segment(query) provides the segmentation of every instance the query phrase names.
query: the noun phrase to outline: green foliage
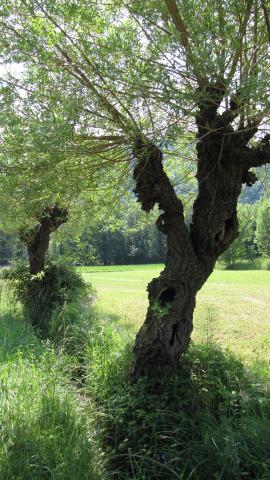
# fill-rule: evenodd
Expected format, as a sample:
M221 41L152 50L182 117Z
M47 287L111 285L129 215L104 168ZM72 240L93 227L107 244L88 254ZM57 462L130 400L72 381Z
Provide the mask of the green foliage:
M7 234L2 231L0 231L0 266L7 265L11 262L10 261L23 255L23 247L15 236Z
M165 236L158 231L154 224L150 225L143 225L139 227L125 225L116 230L112 230L108 227L98 224L89 232L84 229L78 238L73 240L67 239L63 236L56 242L52 241L50 251L54 258L62 257L69 263L77 265L111 265L132 264L155 263L164 262L165 258L165 245L166 241Z
M217 265L218 270L219 268L229 270L240 270L238 271L245 270L270 270L270 259L260 257L253 260L245 260L237 259L233 263L227 264L221 263Z
M259 252L264 256L270 257L270 239L269 241L270 235L270 202L268 198L267 200L260 202L258 209L258 216L257 223L256 238L258 246Z
M254 260L258 254L258 250L256 242L256 233L257 213L257 209L256 205L252 205L240 204L238 207L239 233L238 237L222 255L221 254L220 260L224 262L227 266L231 266L236 263L239 259Z
M55 336L57 331L64 332L71 320L72 316L67 315L67 307L72 304L72 308L78 308L80 302L86 301L88 295L86 285L80 275L71 268L60 262L47 261L44 271L34 276L30 275L27 263L21 261L14 265L13 267L2 272L2 278L8 281L14 295L15 300L20 302L23 306L25 315L44 335L48 335L51 331ZM69 313L72 310L70 306Z
M79 265L105 265L155 263L164 262L165 258L166 242L166 237L155 227L155 222L159 214L158 210L156 209L148 215L142 211L139 204L135 202L132 193L128 192L115 207L113 210L95 214L95 221L90 225L87 219L82 219L75 235L71 236L67 234L68 226L64 227L60 233L52 238L50 249L50 254L55 258L60 256L65 258L67 262Z
M132 153L134 138L141 134L159 145L167 158L167 171L171 171L170 162L172 158L178 163L170 178L175 186L179 186L179 165L187 158L189 163L194 156L195 124L194 119L201 93L207 101L207 89L197 87L221 84L225 87L221 111L238 93L241 120L248 131L250 123L261 119L263 129L269 115L269 99L267 87L269 82L267 30L262 5L253 6L244 0L226 0L223 5L214 1L177 0L173 14L168 2L150 1L145 5L135 0L127 5L123 0L87 5L83 0L78 0L75 4L65 0L59 6L50 0L36 4L19 0L3 0L1 5L2 35L0 46L1 63L7 67L1 80L1 130L3 141L1 147L1 219L9 228L30 223L45 205L62 200L64 205L88 210L92 218L92 203L99 207L105 202L111 207L129 186ZM97 202L91 192L103 189L102 201ZM181 176L185 184L191 177L192 166ZM193 188L183 186L176 193L193 193ZM179 21L183 21L185 34L178 31Z
M169 314L171 309L171 304L162 305L160 301L157 300L156 302L152 304L151 308L157 320L159 320L163 317Z

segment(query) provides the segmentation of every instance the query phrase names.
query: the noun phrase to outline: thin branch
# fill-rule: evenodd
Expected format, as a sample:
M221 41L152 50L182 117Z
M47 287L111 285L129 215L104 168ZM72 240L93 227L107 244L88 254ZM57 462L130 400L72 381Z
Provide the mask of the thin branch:
M226 80L228 84L231 81L235 74L237 67L239 61L241 57L242 48L242 44L244 37L246 33L248 21L250 16L253 0L247 0L247 5L243 21L240 26L239 33L239 47L237 48L236 49L232 59L232 65L229 73L228 74Z
M181 44L186 51L190 49L189 40L189 35L185 25L183 21L179 11L175 0L165 0L167 7L177 31L179 32L180 36L180 40Z
M75 64L73 60L67 52L58 44L56 44L55 47L67 61L73 71L75 78L80 78L87 87L95 94L97 98L101 103L113 117L116 122L120 124L123 129L126 129L127 121L123 115L108 101L106 97L99 92L96 87L79 67ZM69 69L69 72L72 73L72 70Z
M85 52L74 40L61 26L60 24L56 22L54 18L41 6L39 2L37 2L39 7L45 16L56 28L60 30L65 37L78 51L80 53L87 64L99 77L103 84L107 86L107 82L100 72L96 64L87 56ZM114 91L110 90L111 94L123 109L129 116L134 124L138 127L134 118L130 111L126 107L117 96Z
M265 22L267 30L268 37L268 41L270 45L270 23L269 16L264 0L261 0L261 3L264 15Z
M189 34L180 13L175 0L165 0L167 7L169 13L177 31L180 37L180 45L184 48L186 55L187 62L192 66L197 80L200 85L204 84L205 80L199 72L197 71L196 58L191 48L189 38Z

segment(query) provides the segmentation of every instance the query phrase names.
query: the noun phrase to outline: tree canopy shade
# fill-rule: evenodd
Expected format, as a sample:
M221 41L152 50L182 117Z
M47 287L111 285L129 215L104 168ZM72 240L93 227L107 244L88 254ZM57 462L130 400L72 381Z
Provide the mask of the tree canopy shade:
M144 211L149 212L156 203L162 212L157 221L157 226L167 237L168 248L166 266L160 277L148 284L149 306L146 321L137 336L132 369L132 379L146 372L156 373L174 367L189 344L196 294L211 273L219 255L225 251L238 235L237 202L243 184L252 185L257 179L251 169L270 162L269 103L269 2L265 0L196 1L192 0L109 1L87 2L83 0L58 2L46 1L11 0L2 2L1 13L2 39L1 50L4 63L14 62L23 67L23 73L17 78L11 75L5 78L3 84L14 92L22 91L34 110L43 115L45 110L62 119L60 130L55 130L57 146L39 132L35 152L45 149L49 159L48 168L53 172L55 164L55 152L61 152L62 165L68 165L74 178L83 179L88 172L104 172L119 182L129 172L133 172L135 191ZM163 155L173 155L181 161L181 152L176 148L184 142L196 145L198 194L193 206L192 220L189 229L184 220L183 205L163 167ZM58 147L58 136L64 140Z

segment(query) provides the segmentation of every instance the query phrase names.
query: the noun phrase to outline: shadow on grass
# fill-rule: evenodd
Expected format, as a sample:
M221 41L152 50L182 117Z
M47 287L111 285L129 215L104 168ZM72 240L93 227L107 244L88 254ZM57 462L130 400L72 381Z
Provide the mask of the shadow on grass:
M265 387L249 373L238 359L228 352L223 352L214 345L193 346L185 357L180 369L173 376L162 379L140 379L136 385L131 385L126 382L125 373L130 360L131 349L123 344L121 349L116 339L114 347L108 340L114 336L112 331L99 345L99 354L94 347L88 360L93 363L89 370L88 387L96 397L96 401L103 406L104 443L109 459L109 478L130 480L187 479L199 480L270 479L270 396ZM102 361L105 352L108 363ZM94 389L101 382L102 388Z
M74 414L74 406L69 398L52 392L47 393L43 392L39 399L35 400L39 403L34 408L34 413L25 412L22 416L18 409L13 409L13 425L10 423L3 432L5 436L5 450L0 457L1 473L1 478L8 480L14 479L33 480L47 479L76 480L86 479L93 480L99 479L92 466L92 449L85 423L87 419L78 418L78 415Z
M134 385L127 383L134 332L127 327L119 324L118 317L104 314L93 309L89 317L81 316L68 331L59 349L38 341L29 325L8 313L3 313L0 322L1 380L0 405L0 478L4 480L36 480L40 479L73 480L97 480L104 477L94 465L97 458L93 449L93 437L101 442L96 446L106 452L108 477L116 480L229 480L233 479L266 480L270 479L270 395L260 376L260 366L256 367L256 379L235 356L219 349L213 344L193 345L175 374L162 379L141 379ZM69 381L74 371L73 360L78 357L82 365L85 380L84 391L96 405L87 411L83 408Z
M0 312L0 363L8 361L21 355L35 352L38 356L42 352L43 348L42 345L36 337L33 331L32 325L23 319L21 314L18 310L13 312L7 308Z

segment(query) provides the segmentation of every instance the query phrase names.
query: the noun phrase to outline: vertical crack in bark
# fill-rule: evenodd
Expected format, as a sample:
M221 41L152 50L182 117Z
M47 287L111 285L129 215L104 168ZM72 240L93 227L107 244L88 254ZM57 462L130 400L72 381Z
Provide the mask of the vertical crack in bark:
M173 346L175 339L176 336L178 331L178 324L176 323L172 325L172 333L171 338L169 342L171 346Z

